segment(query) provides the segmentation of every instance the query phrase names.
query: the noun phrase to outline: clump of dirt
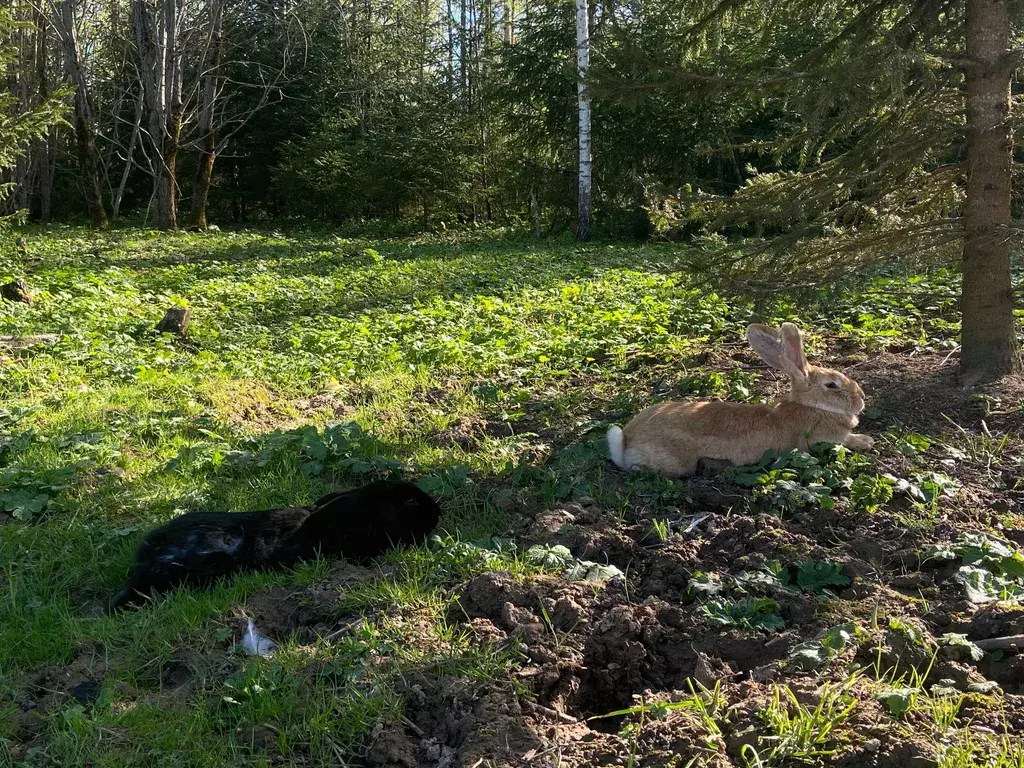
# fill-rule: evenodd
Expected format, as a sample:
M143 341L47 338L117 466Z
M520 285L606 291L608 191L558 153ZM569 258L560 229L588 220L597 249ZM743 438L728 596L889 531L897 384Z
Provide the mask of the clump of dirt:
M470 766L475 764L514 765L525 755L536 753L546 745L543 737L532 732L525 721L527 717L523 704L508 687L488 688L463 677L421 678L408 680L400 690L406 702L405 715L399 723L380 724L372 739L366 759L368 768L379 766Z
M261 382L248 380L226 379L213 379L200 385L197 391L197 398L211 408L221 417L233 424L245 427L253 431L269 431L287 419L290 415L280 407L280 398Z
M387 577L394 569L390 566L367 567L339 560L326 578L302 590L296 590L280 587L267 590L249 597L243 606L237 606L233 612L235 636L243 634L250 619L261 633L275 641L292 635L301 643L311 643L318 637L335 636L363 620L359 615L340 615L337 607L339 595L342 591L352 589L361 583Z
M478 450L482 445L488 434L488 422L476 414L468 413L460 416L449 426L445 429L437 432L432 439L433 444L443 448L459 448L468 452Z
M355 408L345 401L344 395L338 392L324 392L308 397L300 398L294 401L295 408L301 413L307 415L321 413L326 413L340 419L350 416L355 412Z

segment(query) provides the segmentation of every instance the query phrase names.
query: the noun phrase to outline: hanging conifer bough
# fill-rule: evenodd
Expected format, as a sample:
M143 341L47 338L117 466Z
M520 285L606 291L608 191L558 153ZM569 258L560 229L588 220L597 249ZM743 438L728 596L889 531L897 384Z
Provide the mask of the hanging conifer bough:
M1020 241L1021 225L1011 217L1012 139L1011 80L1019 64L1024 11L1005 0L911 0L892 2L837 0L824 6L787 2L768 8L762 2L741 2L716 4L679 39L674 67L666 64L665 87L690 89L697 98L730 98L757 93L785 105L778 122L791 126L779 139L726 147L762 156L766 167L791 169L776 172L747 168L745 181L733 195L709 195L693 189L669 202L680 223L702 228L710 256L699 266L747 291L794 291L836 282L862 269L900 260L918 266L931 261L963 264L961 377L966 385L993 379L1021 370L1021 344L1013 313L1015 302L1011 279L1011 254ZM736 19L748 13L762 18L763 37L730 38L730 29L750 30ZM710 45L722 47L714 69L684 62L708 61L691 54ZM820 33L809 47L805 30L813 25ZM723 246L722 234L744 236L740 241Z

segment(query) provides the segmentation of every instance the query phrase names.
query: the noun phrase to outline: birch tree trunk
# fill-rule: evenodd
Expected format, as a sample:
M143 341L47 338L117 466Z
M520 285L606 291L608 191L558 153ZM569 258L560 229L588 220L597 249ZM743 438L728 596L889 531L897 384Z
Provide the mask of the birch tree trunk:
M590 59L589 17L588 0L575 0L577 43L579 146L578 213L576 233L576 239L582 241L588 240L590 236L591 218L592 166L591 145L591 100L586 81L588 74Z
M107 227L108 219L103 201L99 158L95 140L93 113L88 84L76 36L73 0L62 0L60 8L60 36L64 54L65 67L70 81L75 86L74 109L74 122L79 166L88 209L93 227L100 228Z
M967 0L965 33L968 64L966 69L967 165L967 196L964 213L965 237L963 255L961 376L967 384L997 378L1021 369L1021 354L1013 313L1014 301L1011 273L1009 228L1011 221L1012 144L1010 122L1010 86L1015 60L1010 50L1010 30L1007 0Z
M221 60L223 9L222 0L210 0L210 37L203 68L203 89L199 111L199 128L201 148L193 190L192 202L189 220L190 227L204 230L208 228L207 215L207 204L217 149L214 120L217 95L219 87L219 69Z

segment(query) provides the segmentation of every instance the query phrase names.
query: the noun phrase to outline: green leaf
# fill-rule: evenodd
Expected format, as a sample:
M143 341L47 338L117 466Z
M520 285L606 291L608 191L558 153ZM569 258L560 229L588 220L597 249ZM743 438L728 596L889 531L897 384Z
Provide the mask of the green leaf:
M562 545L549 546L541 545L536 545L529 548L525 554L525 559L528 564L547 569L564 569L576 563L575 559L568 548Z
M0 507L16 518L24 522L28 522L43 512L47 507L50 501L50 496L36 493L30 490L20 489L0 494Z
M917 696L921 690L917 688L891 688L877 694L877 698L888 710L894 717L899 717L906 713L913 706Z
M722 600L713 600L704 606L704 611L712 622L726 626L734 626L753 629L766 629L777 630L785 628L785 622L779 614L779 606L775 601L767 598L747 598L737 602L733 602Z
M587 561L580 561L569 566L563 574L564 578L571 581L578 581L601 582L624 575L622 571L615 566Z
M691 597L711 597L719 594L724 591L725 585L717 575L700 572L694 572L689 578L687 586L687 590Z
M985 655L984 651L974 643L969 640L965 634L947 633L942 636L939 640L939 645L944 646L964 649L964 654L974 661L980 661L984 659Z
M847 623L830 628L826 633L821 642L825 647L837 652L842 650L849 644L855 640L866 636L868 634L864 630L852 623Z
M968 600L973 603L978 604L1004 600L1016 600L1024 596L1024 585L996 574L987 569L970 566L962 566L952 579L963 586Z
M822 643L818 641L808 641L797 645L790 651L789 658L793 667L802 671L814 671L824 668L834 658L834 653Z
M844 587L850 585L850 578L845 574L842 565L823 561L817 562L808 560L798 564L797 582L804 591L821 592L839 587Z

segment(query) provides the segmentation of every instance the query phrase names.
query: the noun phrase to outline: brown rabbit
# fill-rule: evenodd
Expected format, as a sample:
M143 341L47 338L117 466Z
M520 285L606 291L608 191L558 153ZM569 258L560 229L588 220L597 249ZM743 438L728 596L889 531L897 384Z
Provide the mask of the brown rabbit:
M870 436L852 433L865 406L863 391L857 383L838 371L809 365L806 359L799 330L792 323L784 323L779 330L755 323L747 328L747 341L765 362L788 375L791 380L791 392L773 405L720 402L665 402L646 409L633 418L625 428L611 427L607 436L611 459L622 469L646 468L671 478L693 475L700 458L726 460L737 466L755 463L770 449L780 453L795 449L805 450L817 442L837 443L856 450L869 449L875 442Z

